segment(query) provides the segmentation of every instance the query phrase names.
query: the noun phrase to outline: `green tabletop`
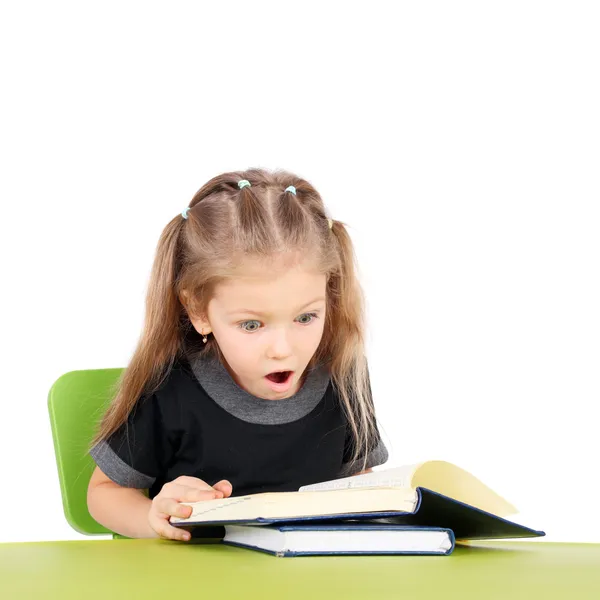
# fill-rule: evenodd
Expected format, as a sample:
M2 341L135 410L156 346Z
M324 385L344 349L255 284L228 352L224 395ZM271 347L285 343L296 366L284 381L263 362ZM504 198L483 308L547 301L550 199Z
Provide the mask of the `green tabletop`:
M600 598L600 545L518 542L479 543L457 548L450 556L341 556L278 558L264 553L216 544L190 544L160 540L131 539L0 544L0 599L5 600L28 598L59 599L180 598L251 599L255 598L348 600L352 599L475 598L479 599Z

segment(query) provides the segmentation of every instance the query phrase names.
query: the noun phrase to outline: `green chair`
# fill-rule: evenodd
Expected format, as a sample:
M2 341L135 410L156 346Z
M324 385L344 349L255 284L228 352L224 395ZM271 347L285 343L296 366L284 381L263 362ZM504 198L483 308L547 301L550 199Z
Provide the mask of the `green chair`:
M64 512L67 521L78 532L89 535L102 534L113 534L114 538L120 537L96 522L89 513L87 506L87 487L96 464L88 453L90 443L95 431L95 427L115 393L117 384L123 368L83 370L69 372L61 376L51 387L48 398L48 406Z

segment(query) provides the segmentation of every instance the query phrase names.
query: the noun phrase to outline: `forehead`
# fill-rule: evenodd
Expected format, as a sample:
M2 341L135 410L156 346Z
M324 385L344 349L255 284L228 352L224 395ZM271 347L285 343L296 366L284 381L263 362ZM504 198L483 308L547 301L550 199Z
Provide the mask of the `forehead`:
M284 257L269 259L245 259L238 267L232 277L216 286L213 297L214 303L226 311L241 309L255 309L267 312L294 308L305 304L320 296L325 296L326 284L326 275L319 271L314 261L309 259Z

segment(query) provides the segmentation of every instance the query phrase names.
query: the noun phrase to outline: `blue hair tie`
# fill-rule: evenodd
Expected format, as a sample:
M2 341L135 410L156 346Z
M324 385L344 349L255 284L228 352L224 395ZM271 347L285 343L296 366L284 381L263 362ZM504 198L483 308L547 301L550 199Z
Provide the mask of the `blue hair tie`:
M295 186L291 185L285 189L285 192L287 192L289 191L295 195L296 195L296 190Z
M187 213L190 209L192 207L187 207L181 214L185 220L186 218L187 220Z
M251 183L247 180L240 180L238 183L238 187L241 189L246 186L251 186Z

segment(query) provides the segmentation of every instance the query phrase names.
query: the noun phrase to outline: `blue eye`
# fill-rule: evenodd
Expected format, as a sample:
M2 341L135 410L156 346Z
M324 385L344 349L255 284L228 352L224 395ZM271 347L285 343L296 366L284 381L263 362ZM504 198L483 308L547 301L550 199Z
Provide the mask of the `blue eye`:
M247 324L256 323L260 324L260 321L254 320L245 321L240 323L237 327L248 333L254 333L259 328L249 329L244 326ZM305 313L298 318L302 319L304 317L313 317L308 321L301 322L302 325L309 325L315 320L319 318L318 314L315 311L310 313Z
M246 321L239 324L238 327L242 329L247 332L252 333L250 332L256 331L256 329L252 330L249 330L244 327L245 324L250 323L259 323L259 321L253 320L251 321Z
M313 320L315 320L319 318L318 314L314 312L310 313L306 313L302 315L301 316L300 318L308 316L312 317L312 319L307 322L302 323L302 324L307 325L313 322Z

